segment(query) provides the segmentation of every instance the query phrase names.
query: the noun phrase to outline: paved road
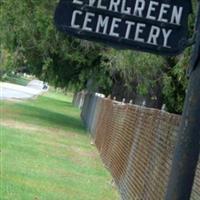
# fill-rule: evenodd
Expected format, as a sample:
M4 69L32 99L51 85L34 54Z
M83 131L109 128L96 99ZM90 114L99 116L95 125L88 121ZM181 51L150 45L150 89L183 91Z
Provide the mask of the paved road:
M46 91L48 90L46 89L45 91L43 88L43 82L38 80L33 80L26 86L22 86L14 84L2 82L0 82L0 100L17 99L27 99L32 98L41 94Z

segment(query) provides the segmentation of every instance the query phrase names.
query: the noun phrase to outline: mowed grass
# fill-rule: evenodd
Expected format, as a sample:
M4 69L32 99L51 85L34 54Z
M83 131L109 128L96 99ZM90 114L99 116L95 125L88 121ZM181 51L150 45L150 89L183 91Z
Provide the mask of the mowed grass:
M1 168L0 178L1 182L0 191L0 199L3 200L113 200L118 199L118 194L111 184L111 176L104 168L101 162L95 147L90 145L90 139L83 126L80 119L80 113L79 109L73 107L71 103L71 98L60 93L50 92L35 100L31 100L19 102L6 101L0 102L1 112L0 129L1 134L0 138L1 142L0 156Z

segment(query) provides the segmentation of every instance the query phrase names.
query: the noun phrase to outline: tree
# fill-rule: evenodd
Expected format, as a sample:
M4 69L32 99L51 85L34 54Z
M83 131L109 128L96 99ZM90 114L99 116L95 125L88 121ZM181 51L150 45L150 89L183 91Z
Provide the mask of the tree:
M57 31L54 25L53 18L55 9L58 2L57 0L4 0L0 2L0 26L1 30L0 35L1 47L1 71L10 71L19 67L25 67L32 73L41 79L49 82L57 87L68 88L70 85L79 90L89 86L90 90L101 92L115 96L120 100L124 97L128 100L133 98L137 104L145 99L150 106L160 107L163 102L167 105L167 108L170 112L181 113L187 80L185 73L189 64L190 49L186 50L182 56L166 58L145 53L140 53L132 51L122 51L116 50L94 43L87 42L69 37ZM189 24L191 37L193 32L195 15L193 14L190 19ZM196 1L193 0L194 8Z
M82 42L82 41L69 37L67 37L57 31L53 22L53 18L57 0L20 0L22 1L13 0L1 1L1 11L0 26L2 31L0 35L1 43L1 52L9 52L10 55L14 57L12 65L16 68L23 66L25 66L36 76L57 86L65 88L70 84L75 84L79 89L84 87L86 83L83 79L88 71L92 70L98 67L100 60L100 46L89 45L86 49Z

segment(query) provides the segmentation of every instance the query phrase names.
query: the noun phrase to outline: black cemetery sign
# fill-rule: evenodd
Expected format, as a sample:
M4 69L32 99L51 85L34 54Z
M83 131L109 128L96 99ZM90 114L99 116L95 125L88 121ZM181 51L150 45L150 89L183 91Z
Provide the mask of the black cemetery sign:
M192 10L190 0L153 0L155 1L147 0L61 0L56 10L55 17L55 24L59 30L68 34L74 36L84 39L95 41L102 42L115 47L126 48L143 51L161 54L164 55L176 55L182 52L188 44L188 17Z

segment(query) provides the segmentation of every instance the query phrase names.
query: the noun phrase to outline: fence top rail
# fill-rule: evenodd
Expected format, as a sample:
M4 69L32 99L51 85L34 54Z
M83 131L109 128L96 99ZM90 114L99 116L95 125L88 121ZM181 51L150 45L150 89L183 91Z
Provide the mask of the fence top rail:
M113 103L113 105L117 106L126 107L130 109L132 108L137 109L138 109L148 112L157 112L159 113L157 114L162 113L166 115L169 115L179 119L179 120L181 119L181 115L170 113L166 111L159 109L146 107L141 105L127 103L119 102L121 101L112 100L108 98L104 98L101 100L106 101L108 101Z

